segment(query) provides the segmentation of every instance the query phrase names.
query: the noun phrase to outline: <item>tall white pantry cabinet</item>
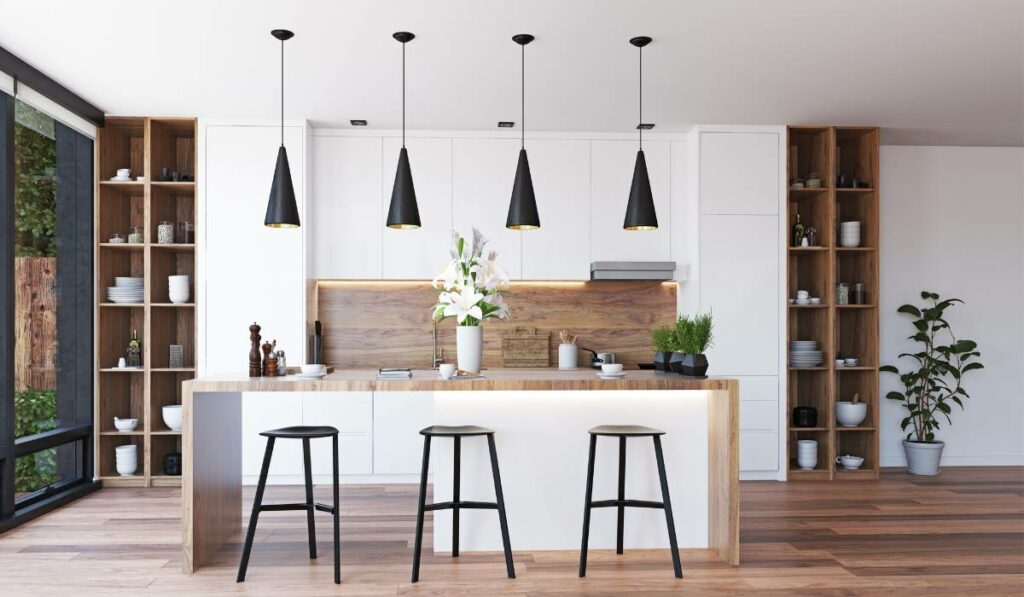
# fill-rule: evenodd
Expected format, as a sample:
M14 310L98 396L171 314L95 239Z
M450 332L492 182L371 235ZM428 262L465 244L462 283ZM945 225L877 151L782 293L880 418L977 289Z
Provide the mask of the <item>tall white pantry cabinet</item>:
M475 225L490 237L514 280L587 280L591 260L677 261L681 310L714 312L717 344L709 353L710 374L741 378L740 455L743 478L784 478L785 388L785 208L785 127L699 126L684 135L653 136L644 143L661 228L651 233L623 233L621 222L637 147L635 139L603 134L544 135L526 141L544 227L527 233L505 230L504 224L519 145L518 139L478 133L412 133L407 142L424 227L414 231L391 231L384 227L401 139L391 132L310 129L305 123L289 123L284 134L304 225L296 231L267 230L261 225L280 132L275 124L201 121L200 213L197 218L205 258L196 284L206 296L199 342L199 375L244 372L248 322L260 320L266 338L277 338L294 363L304 358L307 280L321 279L431 279L446 261L451 228L467 233ZM396 396L383 403L375 395L342 400L336 408L302 394L289 401L245 400L246 435L273 421L300 421L315 414L350 425L341 438L351 456L343 472L351 478L415 474L415 464L401 453L418 453L403 434L431 418L430 399ZM294 478L302 459L283 458L271 477L282 483ZM258 436L246 439L246 481L263 451Z

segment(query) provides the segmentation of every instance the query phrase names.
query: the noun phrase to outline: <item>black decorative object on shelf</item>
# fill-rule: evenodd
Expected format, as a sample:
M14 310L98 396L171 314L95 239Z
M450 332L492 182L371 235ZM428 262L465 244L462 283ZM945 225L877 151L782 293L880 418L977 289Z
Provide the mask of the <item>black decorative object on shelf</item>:
M694 377L705 377L709 366L708 360L704 354L684 354L682 359L681 367L683 375Z
M268 227L275 228L289 228L298 227L300 223L296 200L286 149L284 143L284 42L295 35L289 30L276 29L270 33L281 42L281 144L279 148L264 224Z
M638 126L639 136L639 148L635 164L623 228L627 230L653 230L658 228L658 222L644 153L642 147L642 133L644 128ZM638 48L640 57L639 68L639 109L640 117L637 123L642 123L642 49L653 40L649 37L644 36L631 38L629 43Z
M405 100L406 96L405 83L405 45L416 37L413 33L405 32L395 32L392 37L402 44L402 142L387 220L386 227L394 229L413 229L420 228L421 224L415 190L405 141L406 117Z
M798 406L793 408L792 417L792 423L793 427L802 428L812 428L817 426L817 411L814 407Z
M169 476L180 476L182 472L181 465L181 453L177 452L166 454L163 461L163 473Z
M516 230L531 230L540 228L540 223L527 153L525 149L525 46L534 40L534 36L527 34L517 34L511 39L521 47L521 146L506 223L506 228Z

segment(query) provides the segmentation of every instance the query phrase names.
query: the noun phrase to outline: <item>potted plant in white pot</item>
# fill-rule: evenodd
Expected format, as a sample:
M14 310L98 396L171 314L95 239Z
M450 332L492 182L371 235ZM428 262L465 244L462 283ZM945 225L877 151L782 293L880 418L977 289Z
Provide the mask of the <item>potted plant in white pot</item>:
M912 360L912 367L903 373L891 365L882 366L880 370L898 375L904 391L888 391L886 398L902 402L908 414L901 422L902 429L907 432L903 444L909 473L919 475L938 475L944 442L935 440L935 431L940 429L940 415L951 425L952 402L963 409L963 400L969 397L962 384L964 373L984 367L977 359L980 355L975 341L955 338L945 315L946 310L962 300L954 298L941 300L937 293L923 291L920 297L927 302L919 307L907 303L897 310L912 317L915 333L908 338L920 344L920 351L899 354L899 358Z
M434 308L433 317L436 322L453 316L457 323L457 358L459 370L477 373L481 370L482 350L482 333L481 322L486 319L508 319L509 309L503 298L503 289L509 286L509 276L496 265L497 252L491 251L485 258L484 251L487 240L474 227L472 245L467 245L466 240L457 231L453 231L452 259L443 271L433 281L434 288L439 291L438 301Z
M711 312L687 318L688 323L685 327L686 333L680 339L681 349L684 354L682 365L682 374L689 376L702 377L706 375L709 365L705 352L713 344L713 322Z

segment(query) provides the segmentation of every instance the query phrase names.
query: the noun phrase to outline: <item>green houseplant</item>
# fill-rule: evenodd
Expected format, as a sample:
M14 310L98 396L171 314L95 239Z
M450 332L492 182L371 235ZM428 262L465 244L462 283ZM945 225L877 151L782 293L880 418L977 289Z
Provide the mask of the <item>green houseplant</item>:
M910 361L912 366L904 372L891 365L880 367L881 371L898 375L904 390L887 392L886 398L901 402L908 412L901 422L901 427L906 433L903 443L909 473L921 475L937 475L944 443L935 439L935 432L940 429L940 415L951 425L952 403L963 409L963 401L970 396L962 385L964 373L984 367L977 359L980 355L975 341L956 338L946 318L946 310L963 301L955 298L941 299L938 293L923 291L920 296L925 303L919 306L904 304L897 311L911 317L915 333L908 337L920 345L919 351L900 354L898 358Z
M672 352L672 338L674 330L673 326L658 326L651 329L650 334L651 343L655 352L654 361L655 369L662 371L669 371L669 364Z
M681 339L681 349L684 354L682 365L683 374L690 376L705 376L709 366L705 351L713 345L713 319L711 313L705 313L687 318L687 323L685 327L686 333Z
M688 317L684 315L679 315L669 338L669 347L671 353L667 370L682 374L683 370L682 364L685 357L683 346L690 332L690 321Z

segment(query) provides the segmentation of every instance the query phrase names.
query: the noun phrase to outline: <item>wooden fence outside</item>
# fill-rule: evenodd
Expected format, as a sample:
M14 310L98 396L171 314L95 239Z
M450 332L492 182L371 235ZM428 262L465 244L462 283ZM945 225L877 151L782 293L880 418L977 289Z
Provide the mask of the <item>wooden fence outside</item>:
M55 290L57 259L53 257L17 257L15 261L15 335L14 339L15 391L22 391L28 388L40 390L56 388L57 348L57 299Z

